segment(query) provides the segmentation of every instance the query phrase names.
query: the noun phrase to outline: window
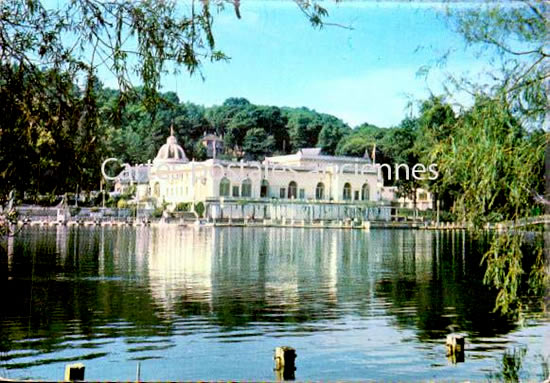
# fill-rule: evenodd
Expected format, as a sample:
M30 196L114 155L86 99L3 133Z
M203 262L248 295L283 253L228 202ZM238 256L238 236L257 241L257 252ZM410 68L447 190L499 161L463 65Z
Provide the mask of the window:
M251 197L252 191L252 184L250 179L245 179L242 183L241 192L241 196L244 197Z
M280 198L285 198L286 191L285 188L280 188Z
M366 201L368 201L370 197L369 196L369 186L366 182L365 184L363 184L361 191L361 200Z
M239 197L239 187L238 185L234 185L232 189L232 196L235 197Z
M357 189L354 193L354 200L359 200L359 192Z
M319 182L316 187L315 196L316 199L320 200L324 199L324 184L321 182Z
M305 189L301 188L300 190L299 188L299 198L301 199L305 199Z
M260 197L263 198L264 198L268 197L269 193L269 184L267 180L263 179L261 183Z
M343 190L343 200L351 200L351 186L349 183L345 183Z
M297 186L296 182L292 181L289 183L288 190L288 198L291 199L296 199L297 195Z
M427 193L425 192L420 192L419 194L419 198L417 198L421 201L426 201L427 199Z
M228 179L224 177L220 182L219 191L220 196L229 196L230 192L230 183Z

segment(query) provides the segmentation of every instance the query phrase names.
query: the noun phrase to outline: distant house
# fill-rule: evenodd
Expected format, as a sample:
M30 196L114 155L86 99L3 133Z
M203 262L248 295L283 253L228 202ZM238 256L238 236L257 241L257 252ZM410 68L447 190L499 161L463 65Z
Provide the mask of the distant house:
M395 186L389 186L387 187L382 187L381 194L381 198L383 201L392 202L400 207L407 208L414 208L414 200L409 197L398 196L398 188ZM428 210L433 208L433 195L428 191L419 187L416 191L416 205L417 209L423 211Z
M208 158L215 158L224 153L224 143L222 138L217 136L213 134L207 134L202 138L201 142L206 148Z

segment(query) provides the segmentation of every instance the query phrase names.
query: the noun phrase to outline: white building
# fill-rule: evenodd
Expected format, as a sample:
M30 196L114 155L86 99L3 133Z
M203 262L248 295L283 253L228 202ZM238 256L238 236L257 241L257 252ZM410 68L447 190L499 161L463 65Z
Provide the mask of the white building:
M176 137L172 134L161 148L150 167L149 176L149 185L152 197L159 203L165 202L172 206L182 202L194 202L214 200L251 199L270 199L358 203L375 202L380 200L383 183L378 170L379 165L375 165L367 158L344 157L323 155L319 148L302 149L295 154L271 157L267 157L263 162L229 161L214 159L198 162L188 160L182 147L178 145Z
M388 187L383 187L381 191L381 199L388 202L403 208L407 208L414 209L414 200L407 196L398 196L398 190L396 186L390 186ZM416 209L423 211L428 210L433 208L433 198L432 194L425 189L421 188L416 188Z

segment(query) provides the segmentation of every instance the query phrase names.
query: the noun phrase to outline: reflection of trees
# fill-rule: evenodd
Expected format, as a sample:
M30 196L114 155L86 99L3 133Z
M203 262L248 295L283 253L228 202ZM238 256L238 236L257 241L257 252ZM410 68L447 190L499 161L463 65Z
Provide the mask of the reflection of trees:
M67 347L65 335L72 335L77 339L90 340L94 338L141 335L161 335L170 329L162 323L160 313L149 291L140 287L134 280L119 276L136 271L133 256L136 240L135 230L105 230L101 228L70 228L55 229L31 228L25 230L16 240L13 263L8 278L1 278L1 290L11 292L3 295L3 307L0 311L0 343L2 350L31 349L50 351ZM100 262L102 270L107 279L99 278ZM5 255L1 253L2 271L6 271L3 260ZM114 322L131 324L113 326ZM105 247L101 239L105 239Z
M395 238L403 237L402 245L409 244L408 249L412 249L409 255L403 246L396 245L388 263L392 270L391 277L379 280L376 289L378 298L392 302L388 312L395 316L397 323L405 327L417 328L420 339L438 339L451 329L474 333L478 336L492 336L510 331L514 325L493 312L495 295L482 283L483 273L480 262L484 247L483 239L475 241L458 232L403 232Z
M499 369L496 373L490 373L488 376L489 379L493 379L500 382L519 382L521 377L520 375L522 366L523 360L527 352L527 347L520 347L504 352L501 359Z

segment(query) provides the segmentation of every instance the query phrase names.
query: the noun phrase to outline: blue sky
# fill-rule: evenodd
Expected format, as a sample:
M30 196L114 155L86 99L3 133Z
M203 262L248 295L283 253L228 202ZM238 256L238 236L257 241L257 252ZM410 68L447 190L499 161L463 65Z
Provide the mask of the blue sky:
M330 14L328 21L350 26L352 30L330 26L320 30L314 29L292 1L258 1L246 0L241 2L242 19L237 19L231 7L215 16L214 29L217 47L232 58L229 62L205 63L202 69L204 81L197 75L191 77L183 71L178 76L166 75L162 82L164 91L176 91L181 100L209 106L222 103L227 97L245 97L255 104L285 106L304 106L339 117L352 126L367 122L382 126L391 126L399 123L408 113L407 107L408 101L426 98L431 92L439 94L446 74L479 73L488 65L474 56L474 52L466 49L461 36L451 31L441 13L442 7L432 3L358 1L339 3L325 2ZM448 49L453 51L445 67L438 68L436 62ZM432 68L426 80L416 74L424 65ZM459 95L455 101L465 104L468 100L464 95ZM107 78L106 85L111 85Z

